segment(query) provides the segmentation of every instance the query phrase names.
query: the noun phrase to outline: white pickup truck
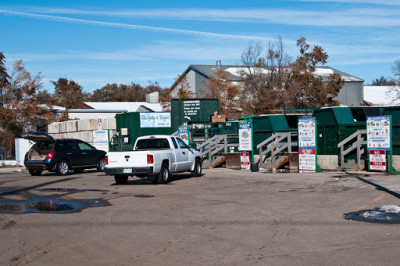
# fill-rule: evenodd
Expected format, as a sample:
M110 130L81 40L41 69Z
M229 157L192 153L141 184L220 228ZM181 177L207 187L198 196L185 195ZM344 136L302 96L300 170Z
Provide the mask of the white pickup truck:
M160 135L138 137L135 143L133 151L118 151L108 152L105 157L105 173L109 175L114 175L117 184L125 184L129 176L147 177L158 183L166 184L170 181L171 173L190 171L193 176L200 176L202 169L202 158L201 153L187 146L183 140L176 136Z

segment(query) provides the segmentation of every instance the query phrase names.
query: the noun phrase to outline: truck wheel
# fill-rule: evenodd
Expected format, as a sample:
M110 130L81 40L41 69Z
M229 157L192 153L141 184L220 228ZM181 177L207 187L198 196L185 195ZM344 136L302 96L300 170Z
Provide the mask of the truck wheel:
M64 175L68 174L69 170L69 166L67 161L66 160L62 160L59 162L58 163L56 167L56 171L57 175L63 176Z
M29 174L30 172L31 176L40 176L42 172L41 170L35 170L29 169Z
M118 184L126 184L128 179L128 176L124 175L115 175L114 178L115 178L115 182Z
M194 170L191 173L192 177L197 177L201 176L202 170L202 165L200 161L200 160L197 159L195 162Z
M159 174L158 173L157 182L160 184L167 184L170 180L171 173L170 172L167 164L163 164L161 168L161 170Z

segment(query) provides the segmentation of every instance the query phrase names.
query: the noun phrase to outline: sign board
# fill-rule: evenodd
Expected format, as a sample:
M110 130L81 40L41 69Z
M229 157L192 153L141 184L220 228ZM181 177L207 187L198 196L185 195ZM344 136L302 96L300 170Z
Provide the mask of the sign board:
M250 123L245 123L247 124L239 124L239 151L252 151L252 128Z
M178 129L178 136L188 145L190 145L190 140L189 127L187 126L180 126Z
M316 119L313 117L308 117L304 118L298 118L298 131L299 153L299 173L315 173L316 171L317 160L316 147Z
M96 130L94 131L93 132L93 145L96 149L101 150L108 152L109 150L109 141L108 130Z
M171 114L168 112L151 112L147 113L140 113L140 127L143 128L170 128L171 126Z
M387 171L388 167L387 157L387 153L389 153L389 166L391 166L392 162L391 140L392 136L391 127L391 116L371 116L366 119L367 127L367 146L369 158L369 170L376 171ZM389 173L393 170L389 169Z
M386 151L384 150L369 150L369 161L370 165L369 166L370 170L379 171L386 171L387 162L386 161Z
M390 116L375 116L371 117L367 117L367 149L381 149L390 150L391 146L391 129Z
M244 169L249 170L250 168L250 156L249 152L240 152L241 168L242 169Z

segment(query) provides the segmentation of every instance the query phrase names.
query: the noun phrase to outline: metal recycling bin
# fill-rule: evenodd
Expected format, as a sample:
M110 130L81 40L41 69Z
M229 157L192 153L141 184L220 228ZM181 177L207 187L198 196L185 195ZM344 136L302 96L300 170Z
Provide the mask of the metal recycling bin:
M386 107L382 108L382 115L391 115L392 121L392 149L393 155L400 155L400 106L394 106L390 107Z

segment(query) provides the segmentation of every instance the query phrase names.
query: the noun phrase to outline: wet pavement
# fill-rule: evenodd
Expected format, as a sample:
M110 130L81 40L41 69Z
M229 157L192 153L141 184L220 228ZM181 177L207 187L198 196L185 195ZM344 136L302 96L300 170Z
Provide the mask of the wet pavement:
M126 185L116 185L113 177L91 171L61 177L51 174L33 177L23 172L0 173L0 265L203 265L397 265L400 242L399 223L388 222L389 216L397 218L400 202L400 176L362 173L320 173L316 174L270 173L223 169L205 169L203 177L191 178L189 173L175 175L169 185L155 185L138 178L130 178ZM366 222L358 217L376 218L384 222Z
M66 213L79 212L86 208L97 207L110 206L110 203L102 199L83 199L71 200L63 199L63 196L75 193L91 191L104 192L106 190L84 190L69 188L48 188L40 189L39 191L63 192L63 193L50 196L42 196L31 193L20 188L16 188L0 187L0 213L16 214L35 213ZM10 199L10 196L21 198L16 200Z

